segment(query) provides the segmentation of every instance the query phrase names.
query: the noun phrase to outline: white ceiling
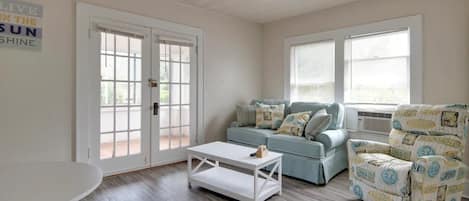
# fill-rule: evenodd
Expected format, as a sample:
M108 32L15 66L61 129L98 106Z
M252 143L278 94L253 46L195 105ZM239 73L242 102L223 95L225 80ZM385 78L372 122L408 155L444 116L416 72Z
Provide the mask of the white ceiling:
M358 0L170 0L181 4L193 6L216 11L226 14L243 18L254 22L263 23L298 15L310 12L324 9Z

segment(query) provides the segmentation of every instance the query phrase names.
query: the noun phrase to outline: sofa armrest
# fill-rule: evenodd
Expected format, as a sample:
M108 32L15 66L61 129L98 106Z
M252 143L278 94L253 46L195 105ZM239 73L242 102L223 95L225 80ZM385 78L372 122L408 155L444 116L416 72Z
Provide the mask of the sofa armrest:
M425 200L438 200L442 196L450 196L459 200L464 190L465 176L468 167L461 161L439 155L432 155L430 156L426 156L420 157L416 160L413 163L411 171L411 179L412 183L411 188L412 196L412 200L416 199Z
M349 157L349 159L353 158L356 154L363 153L377 153L390 154L391 148L389 144L373 141L357 139L350 139L348 142L347 146Z
M241 127L244 126L240 123L236 121L233 121L230 125L230 127Z
M340 146L344 144L348 139L348 135L346 130L342 129L337 129L339 130L328 130L324 131L315 137L315 141L321 142L323 144L326 151Z

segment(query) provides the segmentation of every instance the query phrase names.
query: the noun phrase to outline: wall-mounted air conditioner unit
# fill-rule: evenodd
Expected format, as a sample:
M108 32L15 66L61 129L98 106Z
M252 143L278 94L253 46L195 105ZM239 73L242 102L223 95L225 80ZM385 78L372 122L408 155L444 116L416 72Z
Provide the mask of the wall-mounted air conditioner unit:
M388 135L391 130L392 126L391 127L392 111L381 111L367 110L355 108L347 108L346 113L346 125L347 129L353 132L373 133L378 134Z

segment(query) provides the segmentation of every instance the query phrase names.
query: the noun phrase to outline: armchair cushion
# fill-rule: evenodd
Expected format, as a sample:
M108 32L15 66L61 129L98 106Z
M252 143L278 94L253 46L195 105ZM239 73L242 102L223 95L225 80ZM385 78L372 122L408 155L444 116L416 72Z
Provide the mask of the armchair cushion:
M393 129L390 134L389 141L391 147L391 155L404 160L415 161L417 158L428 155L440 155L461 160L464 150L464 143L463 139L453 135L431 136L433 135L420 135L416 134Z
M460 161L442 156L434 155L432 156L424 156L417 159L414 163L411 170L412 184L412 200L450 200L453 198L459 198L464 190L465 174L468 167Z
M412 166L412 162L401 160L386 154L378 153L360 153L355 156L355 158L351 159L351 165L353 177L368 185L385 192L400 196L408 196L410 191L410 184L409 173Z
M463 138L468 131L466 128L468 111L467 105L454 104L452 105L400 105L394 113L393 116L392 125L394 129L400 130L415 134L438 135L453 135Z

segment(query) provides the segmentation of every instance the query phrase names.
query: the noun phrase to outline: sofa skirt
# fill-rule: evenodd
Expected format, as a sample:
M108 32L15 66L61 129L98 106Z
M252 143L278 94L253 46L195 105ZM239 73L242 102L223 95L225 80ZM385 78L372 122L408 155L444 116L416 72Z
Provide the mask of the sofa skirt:
M319 185L323 185L328 183L333 177L344 170L348 167L346 144L345 145L336 148L334 153L330 154L326 157L321 159L315 159L297 155L287 153L277 150L270 150L276 152L283 153L282 162L282 174ZM227 141L230 143L246 146L253 147L253 146L231 141ZM266 169L270 170L274 167L272 165Z

